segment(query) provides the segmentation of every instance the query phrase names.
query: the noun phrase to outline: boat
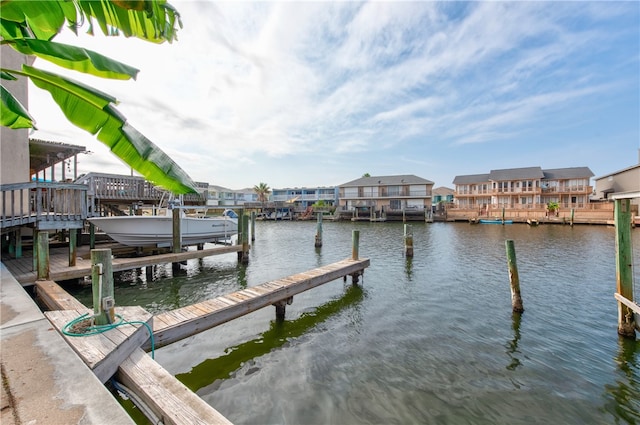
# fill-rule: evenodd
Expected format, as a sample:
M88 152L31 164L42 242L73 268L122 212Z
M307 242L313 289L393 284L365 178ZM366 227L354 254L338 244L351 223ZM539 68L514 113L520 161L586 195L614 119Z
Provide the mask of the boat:
M168 247L172 245L173 237L173 219L172 214L167 209L167 215L145 215L98 217L88 218L89 221L103 231L114 240L124 245L140 247ZM229 239L238 233L238 215L232 210L226 209L221 216L207 217L192 217L181 214L180 223L181 236L183 245L193 245Z
M527 224L531 226L537 226L539 223L540 222L536 219L527 219Z
M513 220L490 219L481 219L480 218L479 223L484 224L512 224Z

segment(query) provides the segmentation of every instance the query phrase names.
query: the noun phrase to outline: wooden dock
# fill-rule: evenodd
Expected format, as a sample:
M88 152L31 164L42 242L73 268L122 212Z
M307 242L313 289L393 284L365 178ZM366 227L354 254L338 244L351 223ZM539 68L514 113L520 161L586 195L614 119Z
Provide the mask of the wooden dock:
M268 282L209 300L156 315L150 319L145 311L139 307L119 309L120 314L138 325L125 324L124 329L111 329L102 334L79 338L65 335L62 329L72 320L84 314L92 312L53 281L36 281L36 296L46 306L54 311L46 312L46 316L72 347L103 383L112 376L132 391L145 407L166 424L231 424L226 418L192 392L160 366L145 352L180 340L270 305L275 305L277 315L284 315L286 305L293 301L293 296L326 283L351 275L354 285L370 264L369 259L357 259L357 248L353 257L329 265ZM150 336L142 323L151 323L154 344L152 348ZM165 257L159 262L176 261L173 257ZM138 259L148 266L150 257ZM194 255L204 251L193 251ZM116 259L112 268L116 269ZM142 266L138 262L134 267Z
M155 346L160 347L180 340L202 331L209 329L272 304L284 314L285 304L291 304L293 296L331 281L351 275L356 280L370 264L369 259L354 260L349 258L338 262L301 273L268 282L210 300L155 315L153 323ZM146 343L145 348L149 349L150 345Z
M131 258L113 258L112 265L114 272L128 270L158 264L175 263L192 259L243 251L242 245L233 245L231 246L221 246L200 250L194 250L177 253L170 253ZM64 248L53 248L50 253L50 280L59 281L82 278L91 275L91 260L88 248L84 248L77 259L75 266L68 266L68 250ZM2 261L18 282L25 286L33 285L37 278L33 263L33 259L30 255L22 258L3 258Z
M157 418L166 424L211 424L230 425L230 421L186 387L142 350L129 336L135 333L141 335L146 331L140 324L115 328L101 334L83 337L73 337L63 336L73 349L104 383L114 374L116 379L135 393L136 397L150 409ZM47 307L61 309L44 313L61 334L65 324L85 313L92 313L85 306L67 293L54 282L48 281L37 281L38 295L47 299ZM118 312L131 321L142 316L144 321L145 312L137 306L134 310L122 310ZM148 334L143 336L143 340L148 339Z

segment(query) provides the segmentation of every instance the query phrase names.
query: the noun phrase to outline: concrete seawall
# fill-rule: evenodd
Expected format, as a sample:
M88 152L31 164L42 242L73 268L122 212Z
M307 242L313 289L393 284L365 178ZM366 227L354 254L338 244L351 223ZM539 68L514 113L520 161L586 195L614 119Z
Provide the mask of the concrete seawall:
M0 330L1 352L0 361L2 376L1 409L0 423L4 425L23 424L122 424L135 424L130 416L56 331L29 295L0 262Z

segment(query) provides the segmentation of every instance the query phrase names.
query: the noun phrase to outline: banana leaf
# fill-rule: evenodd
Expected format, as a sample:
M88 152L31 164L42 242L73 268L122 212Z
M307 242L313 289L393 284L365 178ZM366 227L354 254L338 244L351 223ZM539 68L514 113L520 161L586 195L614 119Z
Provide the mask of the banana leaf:
M10 92L0 85L1 100L0 111L1 125L7 127L14 129L27 128L34 128L34 121L28 112L16 98L10 93Z
M93 51L70 45L59 43L34 39L19 39L8 43L16 50L26 55L33 55L46 60L64 68L81 72L99 77L113 79L126 80L137 77L139 70L123 63L114 60Z
M116 99L100 91L65 77L24 65L22 71L13 73L29 77L36 86L49 92L70 122L94 135L125 163L137 171L150 182L163 187L177 194L196 193L196 186L189 176L174 161L152 142L125 121L126 120L115 108Z

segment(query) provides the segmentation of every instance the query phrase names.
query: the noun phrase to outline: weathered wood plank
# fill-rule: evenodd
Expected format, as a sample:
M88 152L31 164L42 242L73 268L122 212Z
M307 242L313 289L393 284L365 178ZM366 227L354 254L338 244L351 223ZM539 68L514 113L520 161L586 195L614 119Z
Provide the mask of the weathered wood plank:
M154 331L154 336L156 348L172 343L201 331L214 327L233 319L289 298L295 295L341 277L356 273L361 273L370 263L368 259L357 260L345 259L330 266L272 281L197 304L202 305L202 309L211 312L198 317L167 325L170 321L165 317L186 317L184 308L158 314L156 317L163 319L155 322ZM149 349L148 342L143 348Z
M45 312L45 315L75 351L93 371L96 376L104 383L114 375L120 365L132 352L140 347L150 336L145 326L140 323L132 324L123 324L100 334L74 337L63 334L63 329L68 323L87 312L86 308L80 311L76 310L62 310ZM140 307L116 307L116 313L126 321L148 323L151 327L152 315Z
M120 363L116 375L118 380L134 391L154 412L166 424L230 424L231 422L187 388L153 360L141 348L136 348L130 355ZM91 310L86 308L55 283L42 281L40 293L51 302L50 308L65 308L72 305L79 307L75 310L61 312L69 321L86 312L91 313ZM101 353L99 349L87 349L89 354L99 357ZM160 322L156 318L153 323Z
M61 309L64 310L78 310L89 309L76 299L69 294L53 281L36 281L36 296L48 309L53 310Z
M164 424L201 424L206 425L231 424L231 422L187 388L153 360L143 351L138 349L120 365L117 375L117 379L137 394L142 397L145 403L162 419Z

